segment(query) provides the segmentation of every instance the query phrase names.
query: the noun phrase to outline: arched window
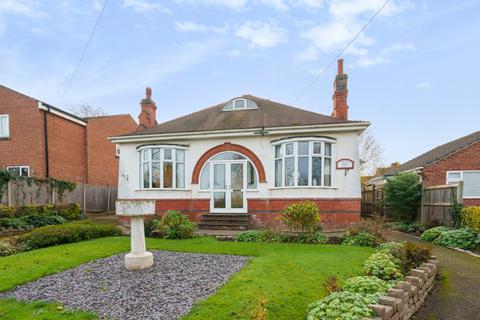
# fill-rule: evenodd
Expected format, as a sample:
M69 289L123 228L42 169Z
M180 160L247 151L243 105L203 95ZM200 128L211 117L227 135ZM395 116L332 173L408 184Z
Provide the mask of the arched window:
M205 190L203 191L211 190L211 182L212 178L211 173L211 163L216 162L220 162L237 161L244 162L246 166L247 174L246 185L248 190L253 190L257 189L258 181L258 176L255 168L251 161L241 154L239 153L229 151L220 153L214 156L207 161L202 169L200 176L200 190Z
M303 187L307 186L314 187L331 187L333 183L332 181L333 165L334 149L335 145L332 140L319 138L300 138L296 139L290 139L274 143L275 173L275 187Z
M258 107L256 103L251 100L243 98L236 98L226 103L222 109L222 111L233 111L238 110L253 109L257 109Z
M185 189L185 149L183 148L171 146L152 146L150 147L143 147L138 151L139 163L139 185L140 189Z

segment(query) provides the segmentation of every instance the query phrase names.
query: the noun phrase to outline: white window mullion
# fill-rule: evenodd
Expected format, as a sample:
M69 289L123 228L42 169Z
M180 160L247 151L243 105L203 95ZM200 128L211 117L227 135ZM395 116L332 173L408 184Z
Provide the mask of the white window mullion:
M162 188L164 187L164 183L163 182L164 178L163 174L164 170L163 165L164 167L164 152L165 148L161 148L160 151L160 188Z
M175 189L176 187L176 179L177 181L176 172L176 150L174 149L172 149L172 184L172 188Z
M320 186L324 187L324 183L325 177L324 179L325 173L324 167L325 155L325 142L322 142L321 163L321 181Z
M312 165L313 147L313 141L311 141L309 142L308 167L308 186L312 186L312 178L313 170Z

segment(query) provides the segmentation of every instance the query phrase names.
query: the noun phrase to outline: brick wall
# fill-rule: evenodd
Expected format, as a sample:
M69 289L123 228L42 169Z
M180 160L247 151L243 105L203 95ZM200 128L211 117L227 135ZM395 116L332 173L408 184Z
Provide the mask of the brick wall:
M107 138L112 136L130 133L136 130L138 126L130 115L116 115L112 116L89 118L87 127L88 147L88 183L94 185L108 185L117 186L118 174L118 158L115 154L116 149L115 144L111 143Z
M43 114L38 110L37 101L31 98L4 87L0 85L0 114L8 114L9 118L10 138L0 140L0 168L4 169L8 166L13 165L26 165L30 166L30 175L43 177L45 173L44 133Z

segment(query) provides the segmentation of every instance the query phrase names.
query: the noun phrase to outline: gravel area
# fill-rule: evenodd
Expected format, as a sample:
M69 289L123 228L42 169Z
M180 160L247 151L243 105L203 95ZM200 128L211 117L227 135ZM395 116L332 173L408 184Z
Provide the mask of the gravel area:
M0 298L12 297L21 300L34 300L57 301L68 308L95 312L102 319L176 319L188 313L194 303L211 295L235 273L239 271L248 261L247 257L227 255L183 253L164 251L152 251L154 258L154 265L148 269L135 271L127 271L124 266L124 254L117 255L97 260L60 273L45 277L18 287L8 292L0 293Z

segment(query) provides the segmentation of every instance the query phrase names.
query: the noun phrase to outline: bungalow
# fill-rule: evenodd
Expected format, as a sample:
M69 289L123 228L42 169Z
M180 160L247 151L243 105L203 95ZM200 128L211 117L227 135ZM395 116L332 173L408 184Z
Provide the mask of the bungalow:
M179 210L189 215L190 219L199 222L201 227L219 228L228 226L242 229L242 219L255 223L267 222L291 203L307 200L314 201L320 209L322 221L328 229L342 228L360 219L360 181L358 147L359 135L369 126L369 122L348 120L347 75L343 73L343 60L339 60L333 95L333 114L328 116L250 95L239 96L213 106L161 124L156 123L156 105L152 98L152 90L147 88L145 97L141 102L140 125L143 130L111 138L112 142L120 145L119 185L118 192L119 199L129 204L151 202L157 215L169 210ZM138 211L146 206L137 205Z

